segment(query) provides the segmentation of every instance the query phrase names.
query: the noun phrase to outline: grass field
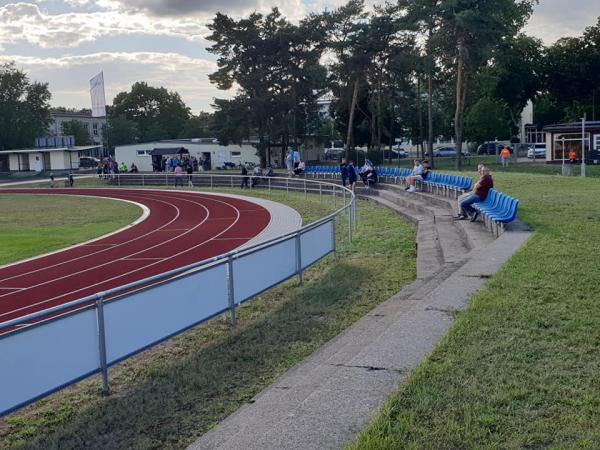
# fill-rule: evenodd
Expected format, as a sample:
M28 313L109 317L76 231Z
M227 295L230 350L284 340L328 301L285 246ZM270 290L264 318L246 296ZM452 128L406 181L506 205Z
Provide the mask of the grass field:
M238 325L233 329L224 318L217 318L111 369L110 373L111 395L105 398L99 394L99 380L94 378L58 393L0 421L0 449L55 449L74 448L97 449L183 448L249 400L286 370L302 360L415 277L415 229L389 211L369 203L360 202L358 224L353 245L349 246L343 233L344 224L340 223L337 255L325 259L305 273L303 286L297 287L295 281L286 282L238 309ZM275 192L268 198L288 204L300 212L306 223L331 212L330 202L320 203L317 197ZM267 192L245 191L246 195L265 196Z
M458 315L454 326L438 347L411 375L409 379L388 402L384 411L360 436L352 449L551 449L600 448L600 283L598 230L600 226L600 180L495 172L496 187L521 200L519 216L536 230L535 236L472 299L468 309Z
M104 199L81 198L66 196L19 196L18 202L14 195L3 195L0 189L0 261L0 265L31 257L85 241L102 235L123 227L137 219L142 213L140 208L128 203Z

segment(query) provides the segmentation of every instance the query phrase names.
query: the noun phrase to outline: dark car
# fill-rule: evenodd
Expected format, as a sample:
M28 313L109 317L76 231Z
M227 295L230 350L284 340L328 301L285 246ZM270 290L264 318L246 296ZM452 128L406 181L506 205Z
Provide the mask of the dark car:
M79 167L82 168L96 168L100 162L98 158L86 156L81 156L79 162Z
M481 145L477 148L477 155L495 155L500 153L505 146L504 144L496 142L488 142ZM508 146L509 151L512 155L514 151L512 147Z
M436 157L451 157L456 156L456 148L454 147L439 147L441 148L434 149L433 152L433 156ZM462 156L469 156L470 154L467 150L462 150Z

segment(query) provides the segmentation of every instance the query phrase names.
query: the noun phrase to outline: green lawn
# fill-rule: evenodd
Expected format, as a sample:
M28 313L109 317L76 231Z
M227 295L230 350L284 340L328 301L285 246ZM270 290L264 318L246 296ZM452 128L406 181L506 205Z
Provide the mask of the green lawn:
M0 265L31 257L85 241L102 235L123 227L137 219L142 213L139 207L123 202L105 199L96 199L67 196L3 195L0 189Z
M536 230L535 236L472 298L469 308L458 315L455 324L441 343L389 400L383 412L362 434L351 448L362 449L408 448L413 449L539 449L600 448L600 242L597 237L600 224L600 179L494 172L496 187L521 200L519 216Z
M94 377L0 420L0 449L100 449L183 448L249 400L286 370L302 360L380 303L398 291L415 277L414 228L389 211L370 203L360 202L358 209L359 220L353 245L347 243L344 220L338 222L338 255L326 258L305 273L303 286L297 288L295 280L284 283L238 309L238 325L233 329L222 316L195 328L111 369L110 374L111 395L105 398L99 394L99 379ZM273 192L271 198L288 204L300 212L307 223L332 211L331 201L319 202L319 197ZM243 191L247 195L266 196L266 191Z

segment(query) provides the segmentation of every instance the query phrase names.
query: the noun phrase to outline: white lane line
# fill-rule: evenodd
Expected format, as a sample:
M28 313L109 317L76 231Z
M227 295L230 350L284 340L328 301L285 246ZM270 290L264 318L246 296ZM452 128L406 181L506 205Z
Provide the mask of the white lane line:
M0 291L1 289L12 290L21 290L25 288L8 287L0 287Z
M131 258L123 258L120 260L127 261L135 261L154 260L162 260L165 258L159 257L154 257L156 258L150 257L135 257Z
M85 247L113 247L118 245L116 244L83 244L80 246Z
M37 287L53 283L54 282L97 269L97 268L106 266L120 260L140 254L170 242L183 236L188 233L184 233L163 241L155 245L118 258L77 272L73 272L66 275L48 280L28 287L23 290L28 290ZM197 204L207 211L207 218L210 214L208 209L201 204L184 199L181 199L184 201ZM181 209L171 204L177 211L176 217L180 216ZM11 294L1 294L0 299ZM196 226L197 227L201 225L205 222L206 218ZM167 196L167 198L175 198L171 197ZM0 314L1 318L4 314Z
M60 266L68 263L99 254L112 249L114 247L112 246L88 254L66 260L40 268L2 279L0 281L1 282L28 275ZM128 243L133 242L148 236L156 232L169 225L179 217L179 210L175 208L177 212L174 218L170 221L162 225L156 229L139 236L128 241ZM163 201L154 199L155 201L166 204L170 207L174 207L170 203ZM71 249L64 249L56 252L66 251ZM17 264L29 261L29 260L16 263ZM148 197L141 197L144 198Z
M228 231L234 226L236 225L240 218L240 211L234 206L222 201L214 199L208 199L216 202L221 203L235 210L236 212L236 220L221 232L211 238L189 248L182 252L165 258L164 261L158 261L150 264L102 281L73 291L68 292L52 298L39 302L21 307L2 314L0 314L0 317L49 302L81 291L111 281L115 280L147 268L189 252L207 243L212 241Z
M75 244L70 246L42 254L4 265L0 265L0 270L50 256L59 253L67 251L105 239L137 225L147 219L150 215L150 211L148 207L140 203L131 200L127 200L120 198L101 197L89 195L57 192L52 194L46 193L35 193L35 195L68 195L81 197L104 198L134 204L142 209L142 215L137 219L131 223L119 229L97 237L82 243ZM10 195L31 195L29 194L11 193Z

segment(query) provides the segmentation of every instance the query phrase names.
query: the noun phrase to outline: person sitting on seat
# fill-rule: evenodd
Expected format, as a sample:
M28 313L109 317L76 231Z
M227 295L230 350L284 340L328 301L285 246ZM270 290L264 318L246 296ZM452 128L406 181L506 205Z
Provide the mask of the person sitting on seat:
M138 169L136 165L134 164L136 163L131 163L130 173L138 173Z
M304 172L305 168L305 163L302 161L300 161L294 169L293 172L295 176L299 176L300 175Z
M482 175L474 187L472 195L462 200L459 206L460 210L460 214L455 218L458 220L463 220L468 219L473 223L477 218L479 213L471 205L475 203L483 202L487 198L489 190L493 187L493 180L491 176L489 168L482 169Z
M423 180L422 176L424 168L420 160L414 160L414 166L410 176L407 179L407 187L404 189L410 192L414 192L416 189L416 180Z

